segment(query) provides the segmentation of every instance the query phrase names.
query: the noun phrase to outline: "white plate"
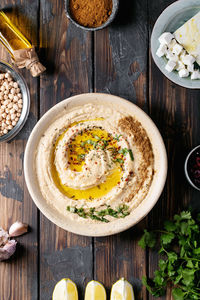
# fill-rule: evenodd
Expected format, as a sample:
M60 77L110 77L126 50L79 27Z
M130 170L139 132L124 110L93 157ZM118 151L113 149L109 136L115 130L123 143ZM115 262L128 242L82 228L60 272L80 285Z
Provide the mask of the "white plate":
M152 56L156 64L162 73L169 79L173 82L179 85L187 88L196 89L200 89L200 80L193 80L192 81L190 77L184 78L179 77L178 72L174 71L170 73L165 70L166 62L167 64L167 59L163 57L159 58L156 54L157 49L158 49L160 44L158 39L163 32L169 32L173 33L177 29L193 16L200 11L200 0L179 0L167 7L159 17L156 22L153 29L151 37L151 48Z
M140 108L128 101L118 97L106 94L91 93L89 94L82 94L67 99L59 103L49 110L39 121L34 128L28 140L25 151L24 162L24 171L26 183L30 194L35 203L40 210L47 218L60 227L71 232L82 235L91 236L105 236L117 233L125 230L133 226L146 216L156 203L163 189L166 180L167 170L167 159L166 150L161 136L156 126L146 113L141 110ZM34 166L35 164L35 154L38 143L42 135L55 118L55 116L60 114L66 106L70 109L77 106L83 105L87 103L95 103L100 102L106 106L108 103L117 107L121 105L133 116L142 123L143 126L146 130L152 144L155 160L155 173L151 187L147 196L142 202L130 215L123 219L117 219L109 223L97 224L81 224L68 218L61 214L53 207L48 205L41 193L38 183Z

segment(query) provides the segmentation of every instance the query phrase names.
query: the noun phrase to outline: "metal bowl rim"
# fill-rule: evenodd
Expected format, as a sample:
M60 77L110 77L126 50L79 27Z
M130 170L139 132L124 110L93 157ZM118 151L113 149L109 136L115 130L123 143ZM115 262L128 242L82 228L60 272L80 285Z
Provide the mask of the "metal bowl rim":
M23 90L21 89L23 101L24 101L24 95L26 95L27 100L26 105L26 110L25 110L23 119L19 120L15 127L8 132L8 133L2 136L0 136L0 143L3 142L7 142L11 140L13 138L20 132L24 125L28 117L30 109L30 94L28 86L25 79L24 79L23 75L19 73L19 71L8 63L3 60L0 60L0 67L1 65L3 66L12 74L14 74L21 79L23 83L25 88L26 94L24 94ZM23 105L24 107L24 104ZM23 113L23 110L22 111ZM21 116L20 117L21 119Z
M191 186L197 190L200 191L200 188L199 188L192 182L188 173L187 167L188 163L189 160L191 156L196 149L200 148L200 145L197 146L190 151L187 156L185 160L184 168L185 174L186 177Z

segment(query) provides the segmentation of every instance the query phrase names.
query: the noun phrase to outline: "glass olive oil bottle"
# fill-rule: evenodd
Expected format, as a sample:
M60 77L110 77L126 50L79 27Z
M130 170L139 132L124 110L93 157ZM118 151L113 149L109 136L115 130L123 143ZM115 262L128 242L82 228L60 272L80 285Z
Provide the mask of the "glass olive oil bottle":
M31 48L32 46L29 42L23 35L15 26L3 11L0 11L0 41L5 47L8 51L14 60L14 58L13 51L21 49Z
M15 64L18 68L27 68L30 72L33 77L38 76L47 69L40 63L34 47L17 28L12 22L6 14L0 9L0 40L1 44L5 47L10 54Z

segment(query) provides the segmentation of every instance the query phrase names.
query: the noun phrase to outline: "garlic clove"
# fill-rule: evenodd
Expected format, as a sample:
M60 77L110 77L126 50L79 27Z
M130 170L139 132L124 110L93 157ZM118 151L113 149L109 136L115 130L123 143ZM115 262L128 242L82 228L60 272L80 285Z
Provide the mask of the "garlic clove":
M4 246L0 248L0 261L6 260L10 258L14 253L16 249L17 242L15 240L11 240L7 242Z
M21 235L27 232L28 230L28 224L20 222L21 221L18 221L13 224L11 226L9 230L9 236L12 237L16 237Z
M0 247L2 247L7 243L9 239L9 235L7 231L6 231L2 228L0 226Z

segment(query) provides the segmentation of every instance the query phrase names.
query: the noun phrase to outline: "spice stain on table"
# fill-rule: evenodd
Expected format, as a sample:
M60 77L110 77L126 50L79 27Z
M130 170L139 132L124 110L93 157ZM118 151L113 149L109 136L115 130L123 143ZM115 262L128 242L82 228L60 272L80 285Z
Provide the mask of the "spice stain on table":
M58 250L51 254L44 254L44 262L51 273L53 277L53 280L50 286L54 286L62 277L67 271L67 278L76 278L76 283L78 286L85 287L87 281L90 276L91 272L90 267L92 263L92 257L88 257L88 252L90 252L90 246L80 248L79 246L73 246L75 247L65 248L62 250ZM68 270L66 270L66 265L68 266ZM49 296L49 290L47 294ZM76 261L76 264L73 263Z
M6 169L2 175L0 173L0 192L2 196L16 200L22 202L23 200L23 191L22 189L16 181L12 178L12 174L7 165L6 168Z

